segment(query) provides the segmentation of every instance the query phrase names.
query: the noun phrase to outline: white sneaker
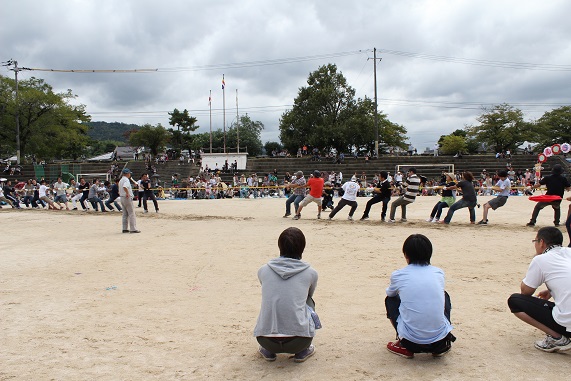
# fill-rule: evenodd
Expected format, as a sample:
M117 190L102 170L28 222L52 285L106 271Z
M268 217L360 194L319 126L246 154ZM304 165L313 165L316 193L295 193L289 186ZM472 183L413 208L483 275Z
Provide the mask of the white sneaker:
M438 223L439 221L439 219L438 218L434 218L434 220L433 218L431 222L434 223Z
M426 219L426 222L432 222L433 218L430 217Z
M405 218L401 218L400 222L404 222L402 223L407 222L407 219Z
M547 352L552 352L565 351L571 349L571 340L563 335L560 339L556 339L549 335L545 335L547 336L542 340L536 341L534 346L538 349Z
M349 221L353 221L353 217L352 216L348 216L348 218L347 218Z
M388 219L387 222L390 223L394 223L397 222L393 219Z

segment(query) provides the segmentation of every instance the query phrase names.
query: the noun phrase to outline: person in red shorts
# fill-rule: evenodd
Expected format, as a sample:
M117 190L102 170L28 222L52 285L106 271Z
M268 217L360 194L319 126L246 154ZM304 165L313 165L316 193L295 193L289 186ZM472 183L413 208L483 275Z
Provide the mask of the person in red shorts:
M299 220L301 216L301 212L303 208L311 202L315 202L318 206L318 212L317 219L321 219L322 201L322 193L324 186L324 180L321 176L321 173L317 170L315 170L312 175L312 176L307 182L306 187L310 188L309 194L302 200L299 206L297 213L293 218L295 220Z

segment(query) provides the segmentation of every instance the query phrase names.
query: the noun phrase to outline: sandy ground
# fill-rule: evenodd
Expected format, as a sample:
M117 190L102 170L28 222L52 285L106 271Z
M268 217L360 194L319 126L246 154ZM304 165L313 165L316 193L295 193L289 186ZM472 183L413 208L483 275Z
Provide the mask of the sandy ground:
M5 208L0 211L4 231L0 253L0 380L312 380L426 379L431 380L463 380L477 378L489 380L534 380L559 379L571 370L571 353L547 354L533 348L533 341L544 335L510 315L505 299L518 288L534 252L532 242L538 227L552 224L552 209L543 209L536 228L526 228L534 203L523 197L511 197L506 206L490 214L490 226L469 225L467 208L458 211L449 227L424 222L438 197L420 197L408 210L409 223L383 224L379 222L380 204L373 206L369 222L347 221L348 207L341 211L333 221L316 220L315 204L307 207L301 221L282 218L285 199L160 201L161 213L138 214L139 234L121 234L119 213L50 212L33 210L17 211ZM252 332L259 311L260 289L256 274L259 267L278 254L276 239L284 228L298 225L304 232L308 241L304 257L320 274L315 298L323 326L314 340L316 355L301 365L281 354L273 364L260 359ZM396 336L384 312L384 292L392 271L405 265L401 250L404 239L413 232L428 235L435 249L432 263L444 269L453 306L452 319L458 339L447 356L437 359L422 354L409 361L389 353L384 346ZM360 217L366 200L360 198L356 218ZM490 197L480 197L481 204Z

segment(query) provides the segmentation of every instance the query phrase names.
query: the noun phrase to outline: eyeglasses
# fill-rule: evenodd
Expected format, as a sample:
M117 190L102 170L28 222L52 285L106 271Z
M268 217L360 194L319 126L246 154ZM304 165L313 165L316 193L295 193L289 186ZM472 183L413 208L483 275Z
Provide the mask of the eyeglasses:
M535 239L531 241L533 243L538 242L541 240L539 239Z

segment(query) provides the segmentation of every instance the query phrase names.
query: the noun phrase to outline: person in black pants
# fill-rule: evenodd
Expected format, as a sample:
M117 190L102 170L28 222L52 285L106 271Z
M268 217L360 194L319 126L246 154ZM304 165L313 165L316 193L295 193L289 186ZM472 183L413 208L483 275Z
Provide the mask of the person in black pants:
M532 188L538 188L542 185L546 185L547 190L546 195L556 195L562 198L566 190L570 190L571 185L565 176L563 176L564 171L562 165L557 164L552 167L552 174L544 177L537 182ZM545 202L539 202L535 205L530 222L525 225L531 227L535 226L538 215L541 210L550 205L554 211L554 225L559 227L560 221L560 215L561 213L560 208L561 200L555 200L557 201Z
M142 178L141 183L144 189L143 200L144 213L148 213L147 202L148 198L152 200L157 214L159 211L158 203L155 196L153 191L151 188L151 181L147 173L145 173Z
M78 187L78 190L82 192L82 196L80 200L80 204L83 210L87 210L88 209L86 206L85 201L88 199L89 195L90 183L86 182L84 178L80 178L80 183Z
M392 191L390 183L388 181L388 172L384 171L380 171L380 181L373 190L374 196L367 202L366 207L360 220L365 220L369 218L369 213L372 206L377 203L381 202L383 203L381 215L381 221L385 221L388 204L390 200Z

